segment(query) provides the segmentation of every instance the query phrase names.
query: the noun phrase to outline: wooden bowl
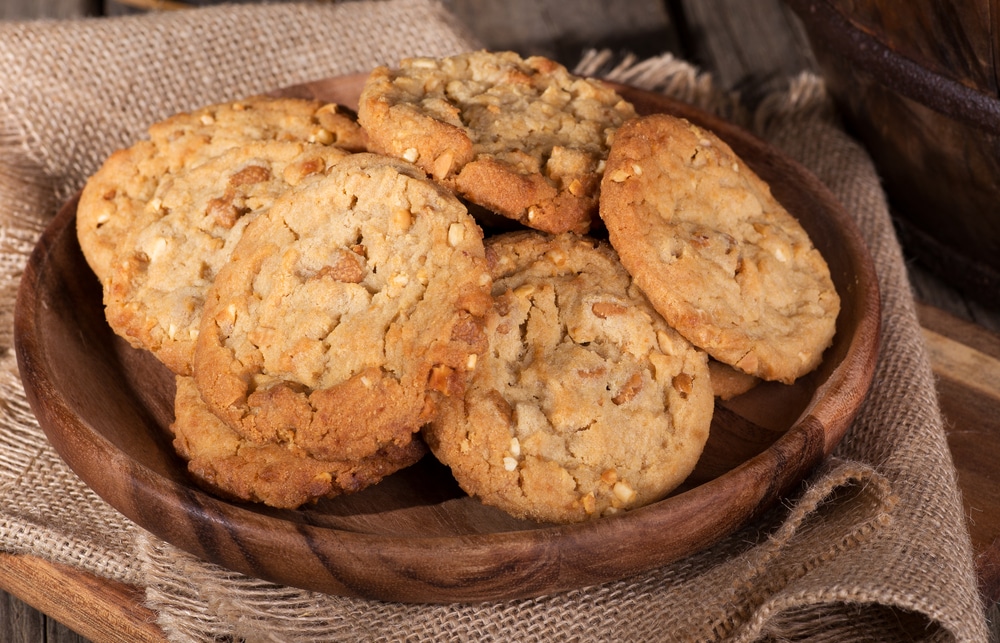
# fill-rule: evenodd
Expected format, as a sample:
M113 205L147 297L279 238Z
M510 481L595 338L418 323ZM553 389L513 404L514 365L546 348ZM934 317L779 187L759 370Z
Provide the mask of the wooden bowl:
M407 602L465 602L529 597L621 579L663 565L703 549L748 522L794 488L839 442L869 389L881 328L876 276L866 248L851 219L813 175L757 139L690 106L632 88L618 87L642 112L665 111L683 115L719 133L773 188L776 197L801 220L828 261L843 303L834 342L819 369L792 386L765 384L717 408L711 437L696 471L676 493L650 506L582 524L560 526L519 521L462 494L445 468L430 457L362 492L291 512L225 501L198 488L171 447L167 427L172 418L173 378L151 355L131 348L113 334L104 319L100 286L81 255L74 228L76 199L66 204L39 241L24 274L17 302L15 325L17 360L28 397L42 429L69 466L110 505L163 540L206 560L253 577L332 594ZM356 104L363 75L324 80L283 91L287 95L314 96L348 105Z
M897 218L901 240L907 252L968 297L1000 309L1000 106L997 20L989 19L996 7L986 0L951 2L936 0L785 0L802 20L823 75L849 129L864 143L878 169Z

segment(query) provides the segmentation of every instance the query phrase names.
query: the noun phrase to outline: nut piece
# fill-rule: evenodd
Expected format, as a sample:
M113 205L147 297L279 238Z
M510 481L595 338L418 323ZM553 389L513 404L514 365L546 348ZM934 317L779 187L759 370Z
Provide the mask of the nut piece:
M448 233L448 242L451 247L457 247L462 243L465 238L465 227L459 223L452 223L449 228Z
M619 183L623 182L628 179L631 175L626 170L622 169L617 169L609 176L610 180Z
M435 179L441 180L448 176L451 171L454 161L454 154L450 151L446 151L435 159L432 168L432 174Z
M414 221L411 212L405 208L398 208L393 214L393 222L400 231L405 231L409 229Z
M612 398L612 402L617 405L621 405L633 400L642 388L642 376L637 372L632 374L628 381L622 387L618 393Z
M682 372L672 379L672 384L673 388L683 395L689 395L693 389L693 382L690 375Z
M618 481L613 487L613 492L616 497L624 503L629 503L635 498L636 493L628 483L624 481Z
M612 302L596 302L592 305L591 309L594 315L601 319L606 319L611 316L625 314L628 310L625 306Z
M333 144L334 138L333 133L324 128L318 128L309 138L309 142L317 143L325 145Z

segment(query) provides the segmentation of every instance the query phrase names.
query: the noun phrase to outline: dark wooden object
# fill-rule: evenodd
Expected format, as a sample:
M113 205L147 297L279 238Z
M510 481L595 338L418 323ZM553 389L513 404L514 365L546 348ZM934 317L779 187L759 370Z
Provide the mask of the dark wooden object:
M827 0L787 0L804 22L820 66L849 126L863 140L883 177L888 195L901 216L903 242L922 262L968 296L1000 308L1000 98L997 94L997 61L1000 24L991 13L999 8L993 2L910 2Z

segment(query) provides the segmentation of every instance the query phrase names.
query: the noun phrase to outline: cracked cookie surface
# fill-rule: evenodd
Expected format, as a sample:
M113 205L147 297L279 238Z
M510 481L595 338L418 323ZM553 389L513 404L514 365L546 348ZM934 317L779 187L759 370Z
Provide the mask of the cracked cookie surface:
M349 152L331 146L302 142L251 142L231 149L196 166L164 178L143 211L138 213L119 244L103 286L106 316L111 327L137 347L149 350L175 373L189 376L206 290L227 260L246 226L291 187L312 175L324 173Z
M355 154L335 164L327 175L311 177L292 189L247 227L227 264L220 270L208 292L194 357L194 377L210 409L247 440L295 445L314 457L327 460L365 457L391 444L403 445L434 415L441 400L463 392L467 375L486 346L482 320L492 302L481 230L458 199L409 163L373 154Z
M833 336L840 303L826 263L798 221L773 197L768 186L716 134L664 113L636 118L619 129L608 159L600 196L601 215L623 264L669 324L716 359L760 378L789 383L818 365Z
M221 103L174 115L148 127L148 138L113 153L89 179L81 193L77 213L77 233L84 256L91 268L102 282L106 278L118 244L153 197L162 180L179 171L196 166L230 149L255 141L301 141L334 145L353 151L365 151L367 137L358 124L337 105L302 99L256 96L241 100Z
M554 236L528 231L487 238L487 255L491 265L495 305L487 320L490 347L472 376L464 398L447 401L439 417L423 430L432 452L449 467L464 491L519 517L559 523L583 521L659 500L683 481L695 467L707 439L715 404L705 355L668 327L635 286L608 244L572 234Z
M415 440L401 445L391 444L371 455L356 459L324 461L311 456L303 449L290 444L254 443L243 438L210 411L201 398L192 377L178 376L175 403L175 420L170 426L175 450L188 464L188 470L198 483L218 495L238 500L263 503L278 508L293 509L320 499L356 492L380 481L385 477L418 461L427 452L423 443Z
M568 231L587 232L596 214L601 169L615 130L623 121L635 115L633 106L602 82L569 74L565 67L540 56L523 59L515 53L477 51L443 59L405 58L395 70L380 66L371 73L360 97L359 120L369 134L373 150L411 160L436 179L472 202L533 228L553 233Z

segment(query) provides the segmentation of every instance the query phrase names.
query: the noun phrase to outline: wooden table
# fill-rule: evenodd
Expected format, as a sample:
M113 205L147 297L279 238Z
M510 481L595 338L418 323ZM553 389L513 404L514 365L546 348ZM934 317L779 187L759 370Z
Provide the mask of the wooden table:
M446 0L446 4L491 48L507 48L552 56L572 67L585 48L605 46L643 56L671 51L713 73L721 87L737 87L759 79L780 78L816 67L800 24L780 0L576 0L573 11L565 11L565 0ZM959 295L945 284L913 264L910 277L920 304L918 312L939 384L938 389L970 527L982 592L991 604L1000 602L1000 478L993 463L1000 461L1000 311L989 310ZM0 606L0 642L43 641L54 643L78 642L83 640L163 641L162 632L152 623L156 615L141 606L143 589L97 578L87 573L32 556L0 555ZM64 0L38 4L31 0L0 0L0 20L111 14L132 10L129 6L164 5L150 0L105 1L103 8L92 0Z

